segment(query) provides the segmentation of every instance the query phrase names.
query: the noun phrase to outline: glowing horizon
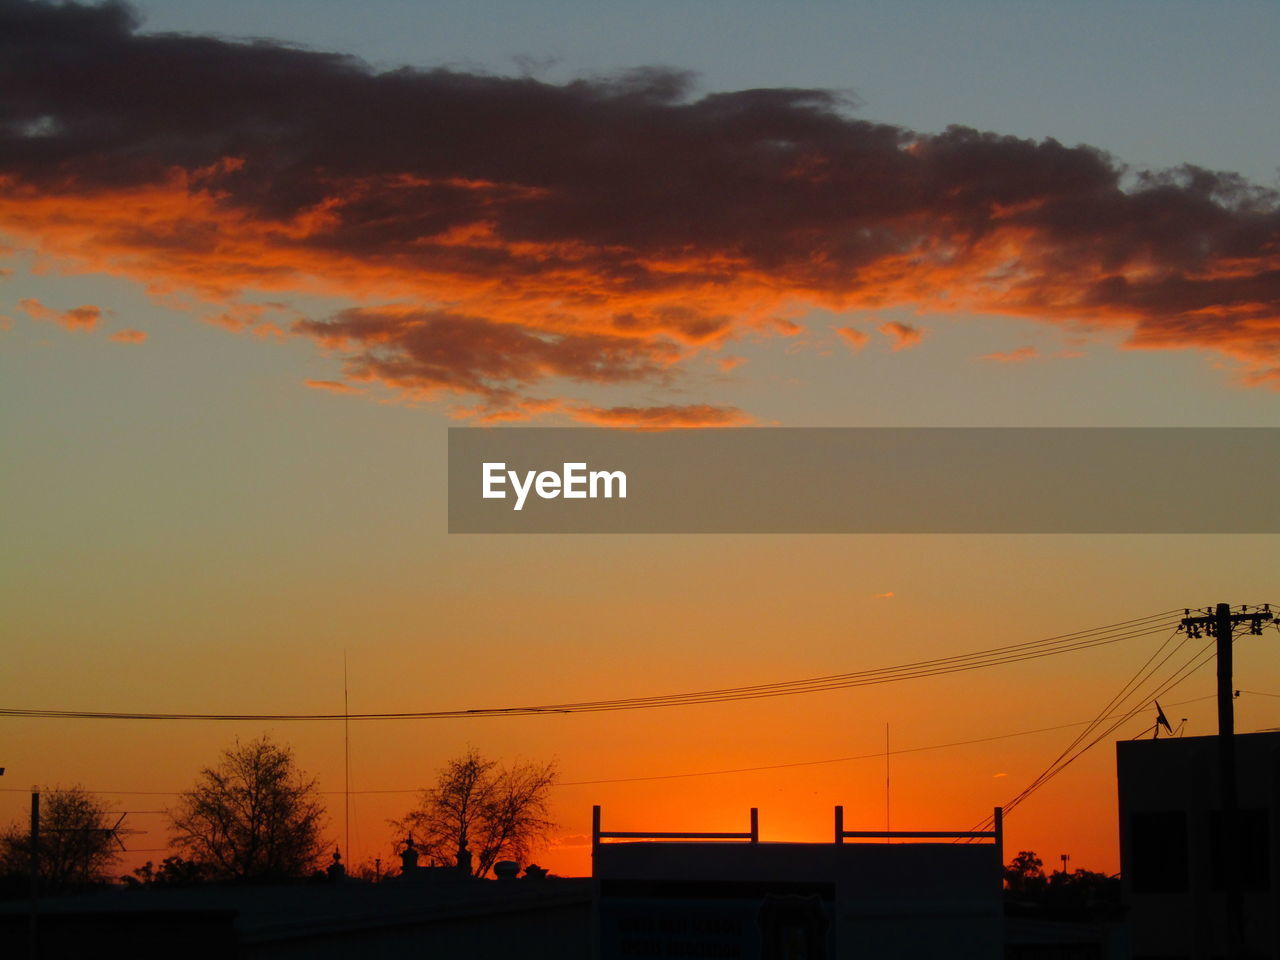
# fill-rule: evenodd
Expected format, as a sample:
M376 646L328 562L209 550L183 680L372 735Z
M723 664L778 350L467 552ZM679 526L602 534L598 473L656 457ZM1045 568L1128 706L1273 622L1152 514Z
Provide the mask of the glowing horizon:
M1267 162L1280 148L1269 114L1280 9L1266 3L1210 13L1191 3L1028 11L833 7L795 16L754 0L666 6L642 18L621 1L538 12L498 0L327 5L153 2L131 7L0 1L0 374L3 378L5 644L0 706L150 713L340 714L344 655L355 713L637 697L772 682L951 656L1210 602L1261 603L1276 595L1274 543L1267 536L448 536L445 521L447 427L460 423L612 426L1275 426L1280 396L1280 203ZM393 855L388 826L443 762L471 744L492 759L559 759L555 843L534 859L558 872L585 872L591 804L600 803L612 828L733 829L757 806L765 839L828 839L833 805L872 830L885 821L884 726L891 732L891 822L963 830L1023 788L1074 735L1072 728L987 739L1090 719L1155 648L1152 637L1045 660L873 688L629 713L352 724L353 790L353 809L350 851L343 833L341 723L163 723L8 717L0 822L23 817L26 783L141 792L111 800L148 831L120 870L163 856L163 793L183 790L235 735L274 734L328 790L330 833L350 866ZM1009 818L1007 848L1110 873L1117 869L1113 759L1104 741ZM1280 672L1264 643L1239 645L1240 731L1274 727ZM1213 731L1208 668L1170 694L1194 735ZM1141 714L1114 736L1140 734Z

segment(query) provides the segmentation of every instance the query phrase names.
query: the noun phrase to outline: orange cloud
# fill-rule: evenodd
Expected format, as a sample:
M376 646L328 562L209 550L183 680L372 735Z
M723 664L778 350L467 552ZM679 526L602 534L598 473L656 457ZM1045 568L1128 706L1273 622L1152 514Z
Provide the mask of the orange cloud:
M291 329L347 356L343 369L350 381L375 382L421 397L431 397L443 391L479 395L489 407L520 404L523 389L550 377L593 383L661 380L665 369L680 357L679 346L663 338L635 338L595 332L554 331L449 312L423 310L406 306L347 309L324 321L300 320Z
M592 839L591 835L587 834L572 834L555 837L551 839L550 845L554 847L587 847L591 845Z
M917 328L898 321L889 321L879 326L877 330L892 341L891 349L896 352L916 346L923 337L923 332Z
M135 329L122 329L111 334L110 339L115 342L130 344L139 344L144 343L147 339L147 333L143 331Z
M19 301L19 306L33 319L58 323L68 330L91 332L101 319L102 311L98 306L84 305L60 312L46 306L36 299L28 298Z
M836 331L849 345L852 350L856 352L861 350L870 340L870 335L855 328L849 327L837 327Z
M21 299L18 304L32 319L54 321L57 316L57 312L44 306L40 301L32 298Z
M333 393L345 394L360 393L359 389L343 382L328 380L307 379L303 381L307 387Z
M206 323L222 328L234 333L247 333L258 339L287 337L286 326L301 317L300 313L284 304L276 303L263 304L238 302L228 304L225 310L204 315L200 318ZM274 315L279 321L265 319Z
M698 404L696 405L643 407L617 407L603 408L586 406L574 407L570 411L576 420L599 426L662 429L677 428L742 426L752 422L752 418L737 408Z
M547 414L558 412L564 407L564 403L558 399L523 397L512 399L508 397L501 397L493 402L483 402L473 405L453 405L448 412L456 419L470 420L483 425L528 421Z
M1280 364L1280 200L1235 176L1187 168L1133 178L1100 151L952 127L934 136L852 118L835 94L811 90L748 90L691 98L687 77L659 69L562 85L444 70L375 72L354 59L277 45L192 36L141 34L124 6L79 7L16 0L0 9L7 98L0 108L0 232L63 267L133 278L159 298L196 298L210 321L239 331L310 336L338 355L347 380L381 382L412 398L451 395L489 416L524 415L535 392L565 394L563 381L668 387L689 358L742 336L791 336L802 329L790 317L809 307L843 310L912 305L923 311L984 310L1061 324L1127 330L1131 349L1200 349L1241 362L1245 384L1275 385ZM319 294L359 305L330 317L296 318L288 297ZM922 331L896 320L878 327L898 351L918 344ZM91 328L97 317L69 311L60 322ZM839 333L855 350L866 335L845 326ZM254 299L265 292L285 303L266 307Z
M1033 346L1024 346L1008 352L995 352L983 355L979 359L1002 363L1019 363L1039 358L1039 351Z

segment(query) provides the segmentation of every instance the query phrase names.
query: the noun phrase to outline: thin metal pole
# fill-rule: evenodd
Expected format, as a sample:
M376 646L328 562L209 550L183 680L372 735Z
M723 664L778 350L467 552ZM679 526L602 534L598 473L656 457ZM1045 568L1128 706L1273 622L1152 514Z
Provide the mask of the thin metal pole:
M844 810L842 805L835 806L835 835L834 842L839 845L842 845L844 841Z
M34 788L31 794L30 817L30 907L28 940L29 944L29 957L35 960L39 956L38 940L38 908L40 873L39 847L40 843L40 792Z
M891 809L890 800L890 725L886 721L885 728L885 771L886 775L885 784L886 810L886 835L885 842L890 844L891 820L890 813Z
M350 843L350 808L351 786L350 745L349 726L350 716L349 707L348 684L347 653L344 648L343 659L344 707L344 810L345 825L344 848L348 864L354 864Z

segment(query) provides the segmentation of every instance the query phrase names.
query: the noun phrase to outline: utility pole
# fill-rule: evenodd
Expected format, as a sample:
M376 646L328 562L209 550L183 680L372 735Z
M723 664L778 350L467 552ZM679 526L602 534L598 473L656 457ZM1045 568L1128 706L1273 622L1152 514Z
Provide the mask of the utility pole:
M1200 637L1202 629L1216 638L1220 822L1220 864L1225 892L1227 958L1243 957L1243 903L1239 856L1240 850L1238 803L1238 785L1234 736L1233 642L1235 624L1248 622L1251 634L1260 636L1262 624L1273 619L1268 605L1252 610L1243 605L1234 615L1229 604L1219 603L1212 612L1206 608L1203 615L1193 617L1187 609L1181 624L1191 638Z

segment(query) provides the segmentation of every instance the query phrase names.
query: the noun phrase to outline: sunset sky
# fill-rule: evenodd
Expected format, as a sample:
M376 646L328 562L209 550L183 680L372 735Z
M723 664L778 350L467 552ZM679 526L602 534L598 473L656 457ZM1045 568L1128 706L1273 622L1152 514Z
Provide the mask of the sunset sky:
M395 712L634 697L847 672L1020 643L1193 605L1280 602L1274 536L449 536L444 530L447 426L1280 426L1279 7L1272 3L496 2L155 0L124 9L0 0L0 526L7 549L0 558L0 707L274 714L341 711L345 652L353 712ZM596 715L352 724L352 863L393 857L389 827L443 762L471 745L495 759L559 760L555 842L535 859L561 873L585 873L591 803L612 829L740 829L756 805L765 839L826 839L837 802L853 830L885 822L884 758L672 779L635 779L871 755L899 751L1089 721L1164 639L1163 635L989 670L809 696ZM99 789L138 831L123 869L164 855L164 808L235 736L284 739L328 792L343 789L342 723L168 723L0 718L0 823L22 816L30 784ZM891 817L896 828L965 829L1022 789L1075 735L1066 729L891 757ZM1113 748L1106 740L1014 813L1006 846L1094 869L1117 870ZM1280 640L1274 632L1237 643L1238 729L1279 727ZM1209 667L1168 695L1192 735L1215 729ZM330 793L331 838L342 843L343 797ZM1145 711L1116 734L1131 737L1151 723Z

